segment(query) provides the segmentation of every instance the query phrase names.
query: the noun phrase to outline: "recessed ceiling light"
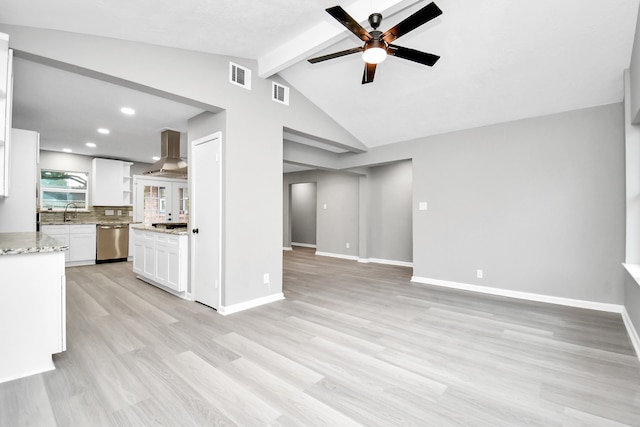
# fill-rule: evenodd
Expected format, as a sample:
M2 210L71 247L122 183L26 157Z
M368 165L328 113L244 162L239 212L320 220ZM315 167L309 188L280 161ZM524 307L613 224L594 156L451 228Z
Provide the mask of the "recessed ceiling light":
M72 153L72 150L68 148L64 148L62 151L66 153Z
M122 107L120 110L123 114L128 115L133 115L135 114L135 110L133 108L127 107Z
M156 161L160 160L160 157L159 156L155 156L151 158L153 159L152 160Z
M108 134L111 132L108 129L104 128L98 128L97 131L102 134Z
M85 144L87 147L94 148L96 147L96 144L92 142L88 142Z

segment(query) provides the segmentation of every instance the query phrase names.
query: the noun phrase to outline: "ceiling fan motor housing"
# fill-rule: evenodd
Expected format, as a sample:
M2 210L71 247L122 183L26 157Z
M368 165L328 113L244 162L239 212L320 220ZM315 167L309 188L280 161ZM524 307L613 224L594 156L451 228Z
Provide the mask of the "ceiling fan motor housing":
M369 16L368 20L370 24L371 27L375 30L380 26L383 16L379 13L374 13Z

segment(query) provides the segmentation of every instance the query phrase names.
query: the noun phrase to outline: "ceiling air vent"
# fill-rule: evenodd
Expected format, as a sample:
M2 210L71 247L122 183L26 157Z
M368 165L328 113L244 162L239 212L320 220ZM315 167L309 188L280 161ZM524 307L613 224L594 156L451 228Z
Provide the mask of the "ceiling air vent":
M250 90L251 88L251 70L243 67L234 63L230 62L229 65L230 77L230 82Z
M285 105L289 105L289 88L285 86L279 84L275 82L272 82L272 100L281 103Z

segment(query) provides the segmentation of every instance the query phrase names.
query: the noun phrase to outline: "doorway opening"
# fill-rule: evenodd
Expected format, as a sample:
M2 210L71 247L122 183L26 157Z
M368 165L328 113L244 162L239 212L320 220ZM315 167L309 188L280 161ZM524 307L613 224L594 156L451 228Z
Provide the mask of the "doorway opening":
M291 228L291 247L295 246L312 248L316 248L317 238L317 185L314 181L307 183L299 183L291 184L290 189L291 204L290 210L291 218L290 222Z

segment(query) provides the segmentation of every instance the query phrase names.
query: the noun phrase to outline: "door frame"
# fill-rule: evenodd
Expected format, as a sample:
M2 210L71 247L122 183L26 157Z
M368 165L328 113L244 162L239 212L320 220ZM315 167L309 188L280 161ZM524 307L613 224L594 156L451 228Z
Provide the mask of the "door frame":
M188 150L189 167L188 168L188 177L190 204L189 225L189 232L193 235L193 228L197 227L198 214L197 209L197 196L195 198L193 172L195 164L195 158L192 154L195 146L217 139L219 142L219 150L218 154L219 158L218 179L219 190L218 211L218 233L219 237L218 242L218 277L216 278L218 282L218 307L212 307L218 310L223 306L222 301L222 290L223 286L222 275L222 253L223 247L222 243L223 239L222 231L223 213L222 203L223 197L223 185L222 181L223 173L223 147L222 132L219 131L194 140L189 143ZM195 301L195 283L191 281L194 277L195 267L195 240L192 236L189 240L190 256L189 263L190 278L188 292L189 298Z

